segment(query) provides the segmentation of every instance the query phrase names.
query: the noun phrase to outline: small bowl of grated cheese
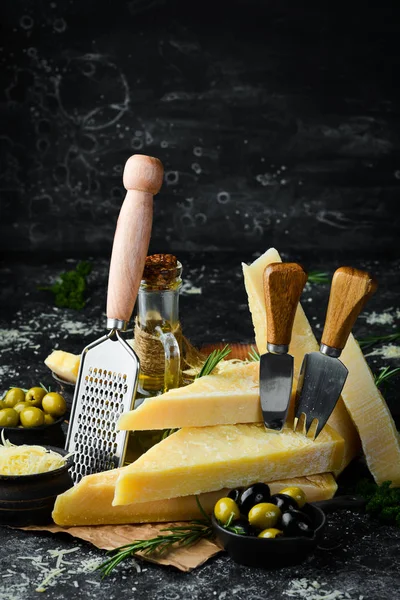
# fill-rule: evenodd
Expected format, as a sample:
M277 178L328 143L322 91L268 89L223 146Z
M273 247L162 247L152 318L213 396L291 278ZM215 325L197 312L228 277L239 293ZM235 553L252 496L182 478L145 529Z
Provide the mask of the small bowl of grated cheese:
M0 524L14 526L40 525L52 523L51 513L57 496L73 486L73 482L68 469L73 465L73 456L63 449L51 446L27 445L15 446L3 437L0 446Z

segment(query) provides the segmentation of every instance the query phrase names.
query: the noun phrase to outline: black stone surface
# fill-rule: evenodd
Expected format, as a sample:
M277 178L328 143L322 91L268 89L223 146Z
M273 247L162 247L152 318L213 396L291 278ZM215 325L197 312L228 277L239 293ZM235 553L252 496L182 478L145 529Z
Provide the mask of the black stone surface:
M121 176L124 162L134 151L158 156L165 164L165 182L161 197L157 198L152 251L234 250L244 245L251 250L284 242L288 248L337 250L362 256L392 253L399 230L398 198L400 186L399 101L398 4L368 1L361 9L349 3L343 12L336 3L247 0L203 0L199 6L185 0L113 0L62 0L43 2L32 0L2 0L2 45L0 49L1 197L0 247L8 251L109 255L116 217L123 195Z
M51 553L56 550L72 551L65 558L65 570L49 581L45 597L51 600L74 597L106 599L135 598L168 600L195 599L275 600L287 598L315 600L322 590L337 593L328 598L340 600L394 600L400 597L400 529L381 525L367 516L346 511L328 516L329 525L323 545L300 566L273 571L246 568L235 564L225 555L221 555L186 575L173 569L138 561L141 573L130 562L120 566L110 578L103 580L92 568L104 559L105 553L65 534L55 535L0 528L0 600L28 600L39 597L35 590L44 578L38 560L55 569L56 559ZM42 361L54 347L78 353L84 345L100 336L105 328L104 312L108 262L97 258L90 278L88 306L81 312L54 308L47 293L36 290L37 285L53 281L59 272L77 264L73 259L44 264L33 258L29 263L8 262L1 267L0 306L0 392L12 385L30 386L40 381L52 385L52 380ZM186 288L181 299L181 316L185 334L196 344L220 340L252 342L253 334L242 280L240 262L253 260L256 256L223 254L216 259L206 254L182 255ZM356 336L388 333L398 328L399 259L390 261L360 261L356 266L367 268L377 276L380 286L355 327ZM307 284L302 302L319 338L327 300L329 285ZM338 255L327 258L286 253L283 258L302 261L308 270L323 270L331 273L343 262ZM362 463L355 463L340 479L342 490L347 491L364 470ZM399 425L398 378L388 384L386 396ZM393 323L389 325L367 325L366 317L374 311L393 314ZM383 365L399 366L399 360L384 361L378 356L368 356L367 360L375 373Z

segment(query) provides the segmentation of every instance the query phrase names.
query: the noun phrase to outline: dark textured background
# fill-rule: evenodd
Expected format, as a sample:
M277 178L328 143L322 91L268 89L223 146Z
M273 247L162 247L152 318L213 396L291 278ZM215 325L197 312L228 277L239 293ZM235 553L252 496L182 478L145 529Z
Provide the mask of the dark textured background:
M134 151L158 156L165 164L165 184L156 204L152 251L236 250L246 246L249 251L262 251L273 244L285 251L343 250L346 256L399 255L393 241L398 234L400 177L398 9L393 1L343 7L335 3L303 3L287 0L281 2L206 0L200 4L178 1L10 0L2 2L1 94L0 245L8 251L108 256L123 192L121 174L125 160Z

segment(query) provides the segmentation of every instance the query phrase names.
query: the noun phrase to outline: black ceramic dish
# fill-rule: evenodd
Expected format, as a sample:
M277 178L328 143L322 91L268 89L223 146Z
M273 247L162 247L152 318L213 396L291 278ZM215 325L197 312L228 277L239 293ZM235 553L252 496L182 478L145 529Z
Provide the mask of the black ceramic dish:
M341 496L332 499L305 505L302 510L312 519L314 533L313 537L287 537L283 536L271 539L253 537L236 534L220 526L213 514L212 519L213 528L217 539L235 562L249 566L267 568L275 568L298 564L302 562L311 554L321 541L326 523L325 513L333 512L340 509L359 509L365 507L365 499L355 496Z
M64 417L59 417L54 423L33 428L13 427L0 427L0 440L3 431L5 439L16 445L28 444L29 445L50 445L58 447L64 447L65 443L65 435L62 429L62 424L64 421Z
M45 525L52 522L51 515L57 495L62 493L73 486L73 482L68 470L73 465L73 457L69 457L63 467L43 473L17 476L0 475L0 524L12 526ZM63 449L51 446L44 446L48 449L56 452L66 457L67 452Z

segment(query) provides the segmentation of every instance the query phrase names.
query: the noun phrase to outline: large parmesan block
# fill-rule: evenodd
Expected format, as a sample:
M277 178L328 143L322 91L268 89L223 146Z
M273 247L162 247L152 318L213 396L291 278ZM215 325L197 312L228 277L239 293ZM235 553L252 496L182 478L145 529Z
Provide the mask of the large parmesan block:
M250 265L242 264L246 290L254 328L257 347L261 354L266 353L267 339L267 317L264 298L264 272L266 267L273 262L281 262L280 254L272 247ZM289 352L294 358L294 375L297 380L305 353L318 351L319 347L309 322L300 304L299 304L295 316ZM340 398L328 422L345 439L345 450L342 464L336 473L341 472L360 451L360 441L356 430L341 398ZM356 393L354 400L361 400L361 396Z
M260 404L259 385L259 363L250 363L248 364L233 364L219 373L203 376L187 386L170 390L162 395L147 399L137 408L121 415L118 424L118 428L124 430L150 430L174 428L207 426L223 424L254 423L263 421Z
M375 384L373 375L365 359L361 350L351 333L341 356L341 361L348 367L349 373L342 394L343 400L360 435L363 451L370 471L378 484L390 480L394 486L400 487L400 439L393 419L384 398Z
M202 517L194 495L147 502L134 503L122 506L112 506L114 496L116 480L126 467L86 476L75 486L57 497L52 516L55 523L61 526L79 526L125 524L134 523L184 521ZM332 475L328 474L314 475L302 478L296 478L269 483L272 493L278 493L282 489L292 485L301 487L305 493L308 502L331 499L337 490L337 485ZM205 493L198 496L201 505L207 513L211 514L216 501L228 493L227 488L222 490Z
M260 481L267 481L330 472L339 468L342 462L344 447L344 439L328 425L315 442L300 434L288 429L280 433L266 432L263 425L249 424L239 425L222 425L211 427L183 428L154 446L132 464L124 468L117 481L113 504L117 506L137 502L145 502L218 490L224 487L231 488Z

